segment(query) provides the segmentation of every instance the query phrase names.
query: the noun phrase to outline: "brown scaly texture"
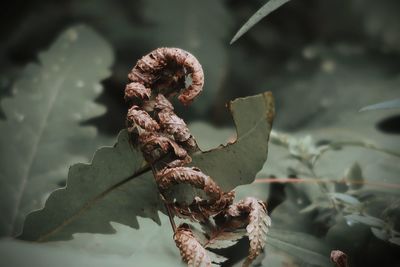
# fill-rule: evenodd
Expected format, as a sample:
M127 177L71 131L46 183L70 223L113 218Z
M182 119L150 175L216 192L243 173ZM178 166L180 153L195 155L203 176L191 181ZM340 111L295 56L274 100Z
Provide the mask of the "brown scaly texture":
M154 132L159 131L160 127L156 121L152 119L150 115L146 112L142 110L138 106L134 105L128 111L127 117L127 121L128 131L132 133L133 132L140 134L143 132Z
M331 262L333 262L335 266L336 267L348 267L348 262L347 255L343 252L339 250L332 250L331 253L330 258Z
M125 87L125 99L131 106L127 115L127 126L135 144L140 148L146 161L151 165L155 178L168 210L176 216L206 224L210 222L210 218L222 217L225 222L233 219L240 223L231 224L242 228L245 224L250 241L249 255L245 263L247 267L264 247L266 235L270 222L265 206L262 202L252 198L248 198L233 205L234 191L228 192L223 192L213 179L195 167L184 166L192 161L189 153L198 149L196 142L184 121L175 114L173 106L168 98L178 94L178 99L183 104L188 106L201 91L204 83L204 75L200 64L192 54L181 49L175 48L158 48L139 60L127 77L132 81ZM175 230L174 239L181 253L183 259L190 266L211 266L211 261L205 250L195 237L187 224L183 224ZM175 200L167 200L163 194L178 184L188 184L205 192L206 200L196 195L191 203L180 203ZM186 88L185 81L187 76L191 76L192 84ZM227 234L226 239L234 235Z
M236 203L229 207L227 214L231 217L239 217L244 215L248 220L248 224L246 228L250 243L249 255L243 265L244 266L249 266L254 259L261 253L265 245L266 240L268 231L271 226L271 220L267 213L267 211L265 203L252 197L249 197Z
M136 100L149 100L151 95L151 90L150 88L146 88L143 84L136 82L132 82L127 85L125 89L125 100L127 101L135 99Z
M197 145L187 126L185 122L174 113L174 109L170 102L162 95L160 94L156 96L154 108L157 113L156 117L157 121L161 123L163 132L170 135L174 137L175 141L182 145L186 149L190 150L194 150L197 146Z
M181 224L177 229L174 235L174 239L176 244L180 251L183 260L187 263L189 267L211 267L211 261L206 251L201 244L197 241L192 232L187 224Z
M193 100L202 90L204 82L204 74L201 66L197 59L193 55L188 52L178 48L167 48L158 48L140 59L132 70L128 76L131 81L142 84L143 86L151 88L156 82L160 75L166 72L168 66L174 67L173 64L185 69L186 75L191 75L192 81L191 85L188 87L183 89L178 98L180 102L186 105L190 104ZM175 81L180 78L172 75L172 81Z

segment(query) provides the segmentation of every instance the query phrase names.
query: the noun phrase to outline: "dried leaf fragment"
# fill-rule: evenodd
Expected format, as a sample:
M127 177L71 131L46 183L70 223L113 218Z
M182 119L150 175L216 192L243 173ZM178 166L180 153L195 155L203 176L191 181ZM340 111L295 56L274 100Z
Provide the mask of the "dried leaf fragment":
M267 211L265 203L252 197L249 197L231 206L227 212L229 216L235 217L242 216L248 214L247 216L248 224L246 228L250 243L249 254L247 258L243 264L243 266L249 266L254 259L261 253L265 245L268 231L271 226L271 220L267 213Z
M169 138L159 133L155 132L145 132L139 136L140 148L142 152L144 157L149 163L153 163L157 161L169 153L173 153L175 157L181 160L184 160L184 162L188 162L187 158L191 158L187 154L186 150L181 147L175 142Z
M331 253L330 258L332 263L333 262L335 265L335 267L348 267L347 255L343 252L339 250L332 250Z
M175 184L182 183L187 183L192 185L197 188L204 190L207 195L213 200L219 199L222 193L218 185L208 176L201 172L201 170L195 167L175 167L177 168L167 169L161 173L158 179L158 184L161 189L165 190Z
M182 258L188 265L188 267L211 267L211 260L206 251L203 247L196 239L190 227L186 224L181 224L177 229L174 235L174 239L177 247L179 248Z
M132 133L133 132L140 134L145 131L152 132L156 131L160 129L160 127L157 122L153 119L151 117L146 111L141 110L138 106L134 105L128 110L127 117L127 121L128 131Z
M141 101L150 99L151 94L151 90L150 88L146 88L143 84L137 82L128 83L125 89L125 95L124 97L126 101L132 100L131 101L139 100Z

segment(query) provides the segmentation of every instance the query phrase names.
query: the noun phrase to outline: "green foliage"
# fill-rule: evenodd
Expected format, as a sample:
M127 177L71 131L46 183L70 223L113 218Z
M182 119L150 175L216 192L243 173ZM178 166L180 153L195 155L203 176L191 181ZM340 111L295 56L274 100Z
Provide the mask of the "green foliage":
M103 148L96 152L91 164L78 164L71 167L66 188L53 192L47 201L44 209L32 213L26 219L21 239L46 241L70 239L74 233L82 232L101 233L112 233L115 231L108 222L113 221L125 224L135 228L139 227L136 216L148 217L159 223L158 210L164 210L160 205L157 187L152 176L150 169L144 162L140 152L133 148L128 135L126 131L121 131L116 146L112 148ZM237 141L206 152L198 151L192 155L193 160L192 164L200 168L203 172L212 177L225 190L230 190L239 185L252 182L256 174L263 165L267 156L269 131L270 133L274 111L272 95L268 92L257 96L234 100L230 106L237 129Z
M230 42L231 45L250 29L262 19L281 6L286 3L290 1L291 0L270 0L263 6L253 15L250 18L239 30L235 35Z
M49 50L39 55L39 64L29 64L22 73L21 77L13 86L12 97L3 99L2 106L7 120L0 121L1 136L0 141L0 205L2 212L0 223L0 236L18 234L21 230L23 219L28 212L41 208L45 199L49 193L64 183L69 165L74 162L87 160L94 148L110 141L98 136L95 128L80 125L85 121L104 113L105 108L93 102L102 91L102 87L98 82L110 75L109 69L113 59L111 48L104 40L89 28L84 26L79 26L67 29L53 44Z
M5 239L0 241L0 265L7 266L29 267L34 263L43 266L59 266L63 267L80 266L98 266L102 267L115 266L121 267L130 266L159 266L161 261L163 266L185 266L180 261L179 251L176 248L172 238L172 233L166 216L161 216L162 226L158 226L152 223L150 219L138 218L141 227L140 231L131 228L114 222L110 223L115 230L116 228L116 233L112 235L106 234L92 234L88 233L74 234L74 240L66 241L51 242L42 244L25 242ZM157 251L157 257L154 257L154 251Z
M375 104L364 107L360 109L360 112L365 111L373 110L390 109L396 109L400 108L400 99L395 99L391 100Z
M285 252L295 258L299 261L306 264L314 266L330 266L328 257L329 253L329 247L320 240L319 239L307 234L299 232L288 231L279 229L272 229L268 235L268 240L267 251L269 250L268 247L272 247L281 251Z

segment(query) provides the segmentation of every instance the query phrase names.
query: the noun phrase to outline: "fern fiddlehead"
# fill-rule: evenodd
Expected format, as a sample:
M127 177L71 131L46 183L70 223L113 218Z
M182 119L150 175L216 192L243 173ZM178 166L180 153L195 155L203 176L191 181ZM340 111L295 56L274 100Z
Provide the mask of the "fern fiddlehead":
M249 256L243 266L248 266L264 247L267 231L270 223L265 204L253 198L248 198L233 205L234 191L223 192L216 182L198 168L185 166L191 162L190 153L198 149L195 139L191 134L185 122L175 114L173 106L169 99L178 94L178 100L184 105L188 105L201 93L204 82L204 74L201 66L197 59L190 53L178 48L158 48L140 59L129 74L130 83L125 88L125 100L131 104L127 116L127 126L134 142L141 150L146 161L151 165L156 182L162 195L177 184L187 184L204 191L206 197L201 198L197 195L189 204L163 198L169 212L173 212L172 216L176 216L205 224L209 223L210 218L215 217L219 218L213 228L215 232L234 221L236 226L242 227L247 225L247 231L251 242ZM183 260L187 262L189 266L211 266L211 261L205 252L205 248L198 242L187 224L183 224L174 230L174 239L181 253ZM191 84L186 87L186 80L187 76L191 76Z

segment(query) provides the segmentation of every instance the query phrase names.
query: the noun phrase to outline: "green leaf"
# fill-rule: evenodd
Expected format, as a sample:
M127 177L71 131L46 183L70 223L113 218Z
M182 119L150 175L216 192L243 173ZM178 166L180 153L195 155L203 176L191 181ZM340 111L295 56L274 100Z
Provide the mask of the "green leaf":
M373 110L392 109L396 109L400 108L400 97L399 99L395 99L379 103L371 105L364 107L359 110L360 112Z
M204 151L209 150L223 143L229 142L227 141L236 137L235 128L218 128L211 125L202 121L198 121L189 124L188 126L192 134L196 139L196 141L200 149Z
M386 241L388 240L390 236L389 235L388 231L385 230L380 228L370 227L371 231L374 235L376 237L379 239Z
M119 136L117 145L113 148L103 148L97 151L91 164L78 164L71 167L66 188L58 190L52 193L46 203L44 209L31 213L26 219L21 239L29 240L63 240L70 239L74 233L82 232L99 233L113 233L114 229L108 222L113 221L137 228L139 227L136 216L148 217L159 223L157 211L164 209L159 200L157 188L149 168L145 166L141 153L133 148L126 131L122 131ZM253 181L256 174L262 167L267 157L268 139L274 113L272 93L266 93L235 100L230 103L230 108L236 125L238 139L234 142L206 152L199 151L192 154L193 164L212 177L225 190L230 190L241 184L249 183Z
M329 259L330 251L328 247L322 242L316 238L311 235L299 232L288 231L279 229L276 229L272 227L267 235L267 246L266 251L269 251L268 247L272 247L278 250L285 252L290 255L296 258L300 261L306 263L319 266L331 266ZM267 254L266 258L268 258L268 253Z
M373 227L379 228L383 228L385 224L385 222L379 218L367 215L350 214L352 215L348 215L344 216L347 222L351 224L353 222L360 223Z
M390 238L389 241L390 243L400 246L400 237L392 237L394 238Z
M291 0L269 0L266 4L259 9L256 13L252 15L248 21L242 26L232 39L230 43L231 45L256 24L263 18L270 14L272 12L277 9L284 4L290 1Z
M204 152L196 152L193 156L193 161L191 165L199 167L205 173L212 177L224 191L229 191L240 185L248 184L254 181L254 177L262 167L267 158L269 132L270 132L274 115L274 107L272 95L269 91L265 93L245 98L240 98L230 102L229 108L233 116L237 134L237 141L224 145L220 145L219 148Z
M350 183L350 187L353 189L360 189L363 185L364 180L361 167L357 162L354 162L349 168L345 170L344 177L345 181L349 181Z
M128 133L125 129L119 134L118 141L115 147L107 147L99 149L96 153L91 164L76 164L70 168L66 188L54 191L47 200L44 209L31 213L26 219L21 239L32 240L63 240L70 239L73 233L85 232L94 233L115 233L109 222L113 221L125 224L135 228L139 227L136 216L149 217L159 223L157 210L161 209L156 186L149 167L145 165L141 153L132 147Z
M55 41L49 50L39 56L39 64L30 64L24 69L19 80L13 85L13 97L3 99L2 106L6 116L6 121L0 121L1 136L0 141L0 206L2 213L0 220L0 236L19 234L25 215L33 210L41 208L49 192L58 187L58 183L65 181L69 165L73 162L87 160L92 155L93 149L106 141L98 137L95 127L84 126L80 124L89 119L105 113L105 108L93 102L103 90L99 81L110 75L109 69L113 59L112 51L109 45L97 34L85 26L77 26L67 30Z
M0 240L0 266L16 266L20 267L43 266L59 266L63 267L80 266L91 266L102 267L115 266L119 267L134 266L159 266L161 262L165 267L185 266L182 262L177 248L172 238L172 233L168 224L168 217L162 215L161 220L165 225L158 227L151 223L150 219L139 218L139 221L142 226L140 231L131 228L117 223L111 223L117 232L113 235L95 234L74 234L74 239L69 241L63 241L43 243L31 243L12 240ZM157 251L157 257L154 257L154 251Z
M358 199L350 195L341 193L329 193L328 195L332 198L336 199L343 202L343 203L354 206L358 206L362 204Z

